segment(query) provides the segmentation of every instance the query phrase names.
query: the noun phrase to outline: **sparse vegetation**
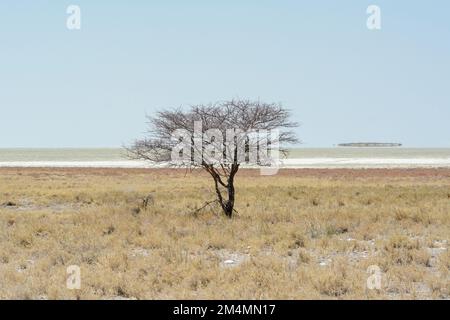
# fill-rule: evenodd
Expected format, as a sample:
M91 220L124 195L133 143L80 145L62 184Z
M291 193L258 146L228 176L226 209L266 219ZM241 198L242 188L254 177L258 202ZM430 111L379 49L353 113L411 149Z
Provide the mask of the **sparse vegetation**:
M423 170L416 174L414 170L281 170L277 176L260 177L257 170L243 170L236 186L240 196L237 213L231 220L224 217L220 208L207 207L193 215L192 210L198 208L214 194L206 174L198 172L186 176L184 170L66 169L4 169L0 173L0 298L51 299L61 298L110 299L164 299L168 298L213 299L280 299L325 298L349 299L360 298L405 299L424 298L449 299L450 257L448 249L450 217L450 170ZM80 290L67 290L66 285L66 267L73 264L81 266L82 285ZM378 265L383 273L382 290L367 290L367 267ZM151 193L151 201L143 202Z

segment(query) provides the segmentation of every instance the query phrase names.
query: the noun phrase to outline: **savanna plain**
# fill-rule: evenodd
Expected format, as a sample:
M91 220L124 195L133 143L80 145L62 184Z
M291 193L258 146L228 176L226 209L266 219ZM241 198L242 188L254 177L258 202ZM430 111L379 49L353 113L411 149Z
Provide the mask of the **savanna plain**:
M450 299L450 256L448 248L450 233L450 169L285 169L273 176L260 176L258 170L241 170L236 177L236 213L232 219L226 218L217 207L210 206L197 210L214 198L212 178L203 173L172 169L90 169L0 168L0 299ZM68 290L66 267L77 264L81 271L81 286L79 290ZM379 269L381 287L369 289L366 285L374 266Z

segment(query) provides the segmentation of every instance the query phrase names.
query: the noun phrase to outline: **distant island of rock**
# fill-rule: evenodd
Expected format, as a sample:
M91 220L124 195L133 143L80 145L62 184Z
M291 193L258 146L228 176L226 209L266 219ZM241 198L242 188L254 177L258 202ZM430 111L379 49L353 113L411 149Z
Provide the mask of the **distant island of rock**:
M367 142L360 142L356 143L342 143L337 145L340 147L399 147L403 145L400 143L385 143Z

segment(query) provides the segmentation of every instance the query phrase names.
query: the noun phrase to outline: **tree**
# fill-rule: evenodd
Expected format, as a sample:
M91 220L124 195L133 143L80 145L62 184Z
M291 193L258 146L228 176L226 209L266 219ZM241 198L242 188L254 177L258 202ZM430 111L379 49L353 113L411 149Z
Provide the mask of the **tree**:
M142 140L138 140L128 149L130 158L149 161L153 163L192 169L201 168L210 174L213 179L217 202L226 216L231 218L235 210L235 177L242 164L251 166L266 167L277 167L279 153L286 154L285 144L298 142L295 134L288 129L298 126L296 122L290 122L290 112L279 104L245 100L233 100L205 105L195 105L185 112L181 108L157 112L155 116L148 117L149 125L148 137Z

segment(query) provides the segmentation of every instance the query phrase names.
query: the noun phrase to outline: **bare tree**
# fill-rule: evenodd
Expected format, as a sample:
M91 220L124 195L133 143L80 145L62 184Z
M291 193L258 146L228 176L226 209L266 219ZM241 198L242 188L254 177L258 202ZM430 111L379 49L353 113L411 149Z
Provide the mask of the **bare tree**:
M286 154L285 144L298 142L295 134L288 129L298 126L296 122L290 122L290 112L279 104L245 100L233 100L205 105L193 105L187 112L180 109L160 111L155 116L149 117L149 136L145 139L136 141L128 150L130 158L150 161L157 164L165 164L173 167L202 168L213 177L216 199L226 216L231 218L235 210L235 177L241 165L268 166L278 165L276 155L280 153Z

